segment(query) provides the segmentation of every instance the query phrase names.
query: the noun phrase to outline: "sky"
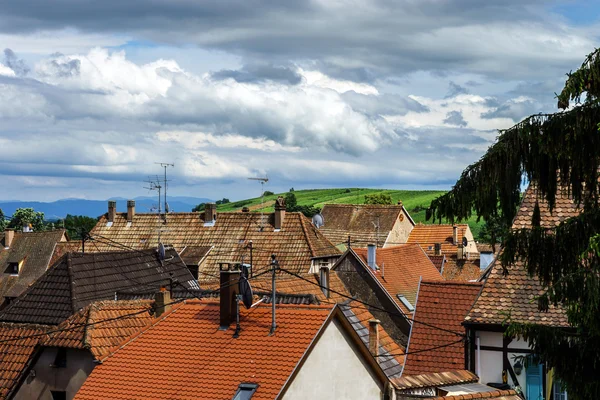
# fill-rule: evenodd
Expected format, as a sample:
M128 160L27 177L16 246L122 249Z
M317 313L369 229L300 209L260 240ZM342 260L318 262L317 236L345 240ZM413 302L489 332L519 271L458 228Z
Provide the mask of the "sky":
M575 70L598 45L600 37L600 3L596 1L480 0L378 0L362 1L316 0L311 1L223 0L216 2L189 0L55 0L22 0L4 3L0 17L0 175L3 189L0 200L53 201L62 198L100 199L148 195L145 180L164 172L157 162L174 163L169 169L169 195L239 199L261 195L260 183L246 178L268 176L267 189L275 192L306 188L359 187L402 189L449 189L465 167L479 158L501 131L531 114L556 111L555 93L561 90L567 71Z

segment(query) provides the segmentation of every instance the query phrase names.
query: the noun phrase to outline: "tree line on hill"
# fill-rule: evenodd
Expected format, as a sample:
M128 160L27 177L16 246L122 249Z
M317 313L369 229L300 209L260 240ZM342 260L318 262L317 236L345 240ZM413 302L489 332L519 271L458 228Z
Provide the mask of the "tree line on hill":
M85 216L77 216L69 214L63 219L49 221L45 220L45 216L43 212L36 211L32 208L19 208L14 212L12 216L6 216L0 208L0 232L9 229L20 230L27 226L35 232L48 231L56 229L65 229L70 239L80 239L85 235L90 232L92 228L96 225L97 219Z

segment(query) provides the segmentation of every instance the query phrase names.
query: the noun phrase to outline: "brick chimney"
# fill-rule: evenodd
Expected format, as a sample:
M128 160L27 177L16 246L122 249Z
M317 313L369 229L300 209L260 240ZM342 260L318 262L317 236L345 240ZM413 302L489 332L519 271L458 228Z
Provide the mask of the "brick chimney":
M10 248L11 245L14 238L15 232L13 229L6 229L5 232L5 240L4 238L6 248Z
M285 217L286 209L285 199L281 196L279 196L276 201L274 206L275 210L274 217L274 229L279 230L282 228L284 221Z
M116 215L116 201L108 201L108 214L107 218L109 223L110 223L114 222Z
M127 222L132 222L135 215L135 200L128 200L127 203Z
M205 205L204 218L204 222L206 223L214 221L216 221L217 217L217 207L215 203L206 203Z
M154 307L155 317L159 317L165 313L171 310L172 306L171 305L171 292L167 291L165 287L162 287L156 294L155 292Z
M369 350L371 354L376 358L379 354L379 330L380 320L376 319L372 319L368 321L369 325Z
M453 226L453 243L454 245L458 245L458 226L454 225Z
M238 284L240 276L240 271L237 263L227 263L219 263L220 275L220 330L227 330L236 317L236 297L239 292Z

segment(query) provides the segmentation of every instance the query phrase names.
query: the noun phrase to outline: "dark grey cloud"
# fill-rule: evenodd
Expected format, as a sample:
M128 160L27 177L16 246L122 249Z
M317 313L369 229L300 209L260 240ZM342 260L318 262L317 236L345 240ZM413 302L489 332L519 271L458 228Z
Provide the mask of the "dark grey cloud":
M446 118L442 121L446 124L462 127L466 127L467 126L467 122L465 121L461 111L451 111L446 114Z
M450 98L463 94L469 94L469 90L464 87L461 86L452 81L449 84L449 87L448 92L445 97L446 98Z
M275 64L318 60L319 69L333 76L359 81L369 81L426 69L440 74L459 69L504 78L528 77L542 73L548 75L573 68L583 56L572 43L582 46L587 34L580 34L582 41L570 40L576 33L557 19L548 16L542 0L497 0L479 1L473 0L400 2L395 0L376 0L368 3L351 5L324 1L284 2L269 0L227 0L216 2L140 0L121 1L59 0L50 3L42 0L23 0L4 3L0 19L0 31L7 33L28 33L55 29L74 28L85 32L129 35L139 39L157 43L180 44L194 44L242 55L247 62L269 61ZM490 47L486 41L498 44Z
M13 70L17 76L24 76L28 74L30 70L23 59L18 58L14 51L7 47L4 51L4 64Z
M519 101L513 100L498 104L496 108L488 112L481 114L481 117L486 119L499 118L509 118L516 122L520 121L527 116L540 112L540 104L530 99L523 99Z
M255 83L259 82L272 81L295 85L301 82L302 77L296 70L296 68L288 66L279 66L268 64L249 64L238 70L222 70L211 73L212 78L217 80L230 78L241 83Z

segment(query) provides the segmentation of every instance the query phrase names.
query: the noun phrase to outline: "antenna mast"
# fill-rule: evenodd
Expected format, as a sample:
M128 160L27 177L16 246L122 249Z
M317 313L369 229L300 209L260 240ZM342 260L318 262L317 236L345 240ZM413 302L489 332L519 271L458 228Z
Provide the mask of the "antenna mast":
M160 219L160 216L162 211L161 206L161 192L162 186L158 177L157 175L155 180L153 180L149 177L147 182L149 186L143 188L153 191L158 191L158 215Z
M258 177L251 177L246 179L251 180L260 181L261 185L261 225L260 227L262 231L263 225L263 219L264 199L264 186L269 180L269 179L266 175L264 178Z
M167 176L167 168L170 167L175 167L174 163L154 163L164 168L164 201L165 219L166 221L166 215L169 211L167 200L167 188L168 186L167 181L168 183ZM160 194L159 196L159 203L160 203ZM159 208L160 208L160 204L159 204Z

